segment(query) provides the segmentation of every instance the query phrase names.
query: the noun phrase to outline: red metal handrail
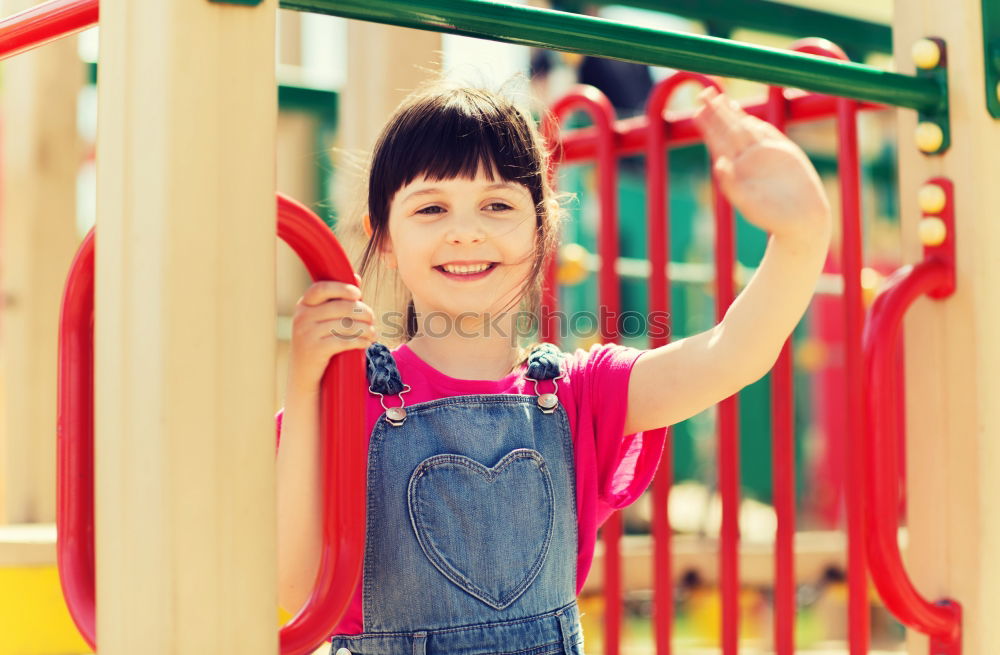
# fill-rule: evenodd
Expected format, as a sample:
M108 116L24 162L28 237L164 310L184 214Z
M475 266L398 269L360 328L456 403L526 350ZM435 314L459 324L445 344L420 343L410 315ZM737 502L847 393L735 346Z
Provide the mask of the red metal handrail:
M945 189L948 201L940 217L946 225L946 239L940 246L926 246L923 261L901 268L886 279L882 290L870 308L863 332L864 367L867 393L864 400L866 449L862 451L865 461L869 509L867 513L867 550L872 578L886 606L900 621L930 637L930 652L934 655L961 655L961 605L950 598L931 604L916 590L904 566L898 543L899 489L898 450L905 434L895 405L902 397L895 358L902 320L908 308L924 294L937 299L948 297L955 288L953 194L949 180L936 178L929 181Z
M313 591L303 608L281 629L281 654L300 655L311 652L330 636L347 609L361 576L365 543L367 444L364 434L364 412L351 410L365 406L367 386L365 382L365 353L358 348L333 356L322 379L321 406L321 462L324 485L323 547L320 565ZM337 280L354 284L357 278L349 260L328 226L309 209L284 195L278 193L278 236L296 251L314 280Z
M860 159L857 131L857 114L860 104L853 99L838 97L834 99L838 140L837 154L842 234L840 253L843 282L845 395L846 469L847 484L845 488L848 530L847 574L848 578L848 635L850 654L861 655L868 652L870 637L868 585L868 565L865 559L865 530L863 457L856 452L860 449L858 438L862 432L864 383L862 367L861 338L864 321L864 304L861 285L862 247L860 184ZM791 48L799 52L849 61L843 50L826 39L808 38L796 42Z
M715 80L706 75L680 71L657 84L651 91L646 107L646 144L647 221L648 249L651 272L649 286L649 311L672 317L669 288L669 205L666 192L669 185L669 174L667 142L668 124L663 114L673 95L683 83L694 82L721 90ZM657 654L668 655L673 651L671 643L674 601L671 558L672 534L669 518L669 498L673 477L672 441L667 439L652 487L653 516L651 529L654 552L654 590L653 619ZM657 348L670 342L670 333L650 335L650 348ZM665 438L669 427L650 431L653 440Z
M596 149L599 208L599 223L598 246L600 262L598 299L601 337L607 342L617 343L619 339L617 323L620 312L620 290L618 274L615 267L619 254L618 219L618 169L616 153L615 110L607 96L597 88L589 85L576 85L568 94L557 101L551 109L551 114L543 124L543 132L555 151L559 150L559 128L566 117L576 111L584 111L593 121L597 134ZM604 652L608 655L618 655L623 611L620 545L623 528L620 512L613 512L604 523L601 534L604 547L604 581L605 615ZM548 282L549 289L555 289L555 278L551 276ZM553 171L558 159L558 155L553 162Z
M774 551L773 636L775 655L792 655L795 650L794 626L796 611L794 538L796 521L795 500L794 388L793 381L792 340L790 335L785 341L779 355L770 372L771 394L772 496L776 519ZM771 85L768 90L764 119L784 133L787 124L788 104L784 87ZM807 45L800 41L793 44L790 49L796 51Z
M57 559L62 589L72 619L89 646L96 651L94 533L93 421L94 229L84 239L69 269L60 315L57 429ZM321 397L321 462L324 484L323 543L321 562L313 590L304 607L280 630L281 654L300 655L311 652L329 637L347 608L360 578L364 552L366 447L362 413L342 409L364 406L364 352L354 349L333 357L323 377ZM314 280L356 281L355 274L342 248L324 222L306 207L278 193L278 236L296 251Z
M99 0L51 0L0 20L0 59L7 58L97 25Z
M788 124L825 119L835 114L838 99L830 96L815 94L797 95L788 93L786 120ZM584 127L571 130L562 137L555 155L565 164L592 160L596 158L598 135L595 127ZM615 153L618 157L643 153L646 149L648 124L646 116L642 115L615 121L616 146ZM678 111L667 114L670 128L667 138L668 146L673 147L702 142L702 138L692 118L693 111ZM765 101L741 106L746 113L765 120L769 114L769 103ZM859 110L880 110L891 108L875 103L855 101Z

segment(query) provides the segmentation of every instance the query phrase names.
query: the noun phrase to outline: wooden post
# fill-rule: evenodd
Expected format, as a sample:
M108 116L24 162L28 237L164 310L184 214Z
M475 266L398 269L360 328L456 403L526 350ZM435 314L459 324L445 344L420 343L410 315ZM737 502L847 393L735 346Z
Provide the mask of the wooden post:
M55 522L55 469L57 348L58 316L65 276L79 240L76 231L76 187L81 151L76 124L77 95L84 79L84 68L78 56L76 38L70 38L8 60L3 63L2 206L0 210L0 280L2 284L2 384L0 436L0 523ZM6 1L1 5L4 17L38 4L36 0Z
M1000 302L1000 186L997 181L1000 123L987 114L983 88L984 71L981 23L981 0L961 0L945 3L938 0L896 0L893 31L896 71L912 74L915 69L910 52L915 41L926 36L942 37L947 43L952 148L942 156L923 156L914 143L917 113L905 109L898 113L900 200L905 261L913 262L923 258L916 227L921 215L917 202L918 189L930 176L946 176L955 183L957 293L943 301L920 299L906 316L905 333L906 402L909 548L906 564L916 586L930 601L949 596L963 604L963 655L989 655L1000 641L1000 572L1000 514L994 507L1000 495ZM910 653L928 655L928 639L910 632Z
M275 275L275 0L253 6L194 0L104 0L101 7L98 212L96 275L96 397L97 631L101 655L242 653L273 655L277 651L274 451Z

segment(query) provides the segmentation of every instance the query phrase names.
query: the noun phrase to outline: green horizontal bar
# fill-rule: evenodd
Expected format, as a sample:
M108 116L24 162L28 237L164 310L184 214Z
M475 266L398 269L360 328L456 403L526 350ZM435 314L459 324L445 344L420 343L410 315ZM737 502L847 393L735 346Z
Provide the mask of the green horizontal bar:
M745 79L932 112L940 111L947 100L943 88L933 80L884 71L867 66L705 36L634 26L599 18L484 0L286 0L280 0L281 8L326 14L361 20L604 57L637 63Z
M706 22L723 29L742 28L795 37L813 36L829 39L849 52L855 50L863 55L869 52L892 53L892 29L890 25L767 0L599 0L558 0L562 6L580 10L586 5L618 5L673 15Z

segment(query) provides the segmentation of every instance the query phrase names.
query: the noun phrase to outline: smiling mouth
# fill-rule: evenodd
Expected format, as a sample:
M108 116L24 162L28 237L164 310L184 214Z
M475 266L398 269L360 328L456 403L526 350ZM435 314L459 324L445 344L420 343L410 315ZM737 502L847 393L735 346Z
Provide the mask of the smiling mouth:
M444 265L434 266L433 268L449 278L459 280L472 280L479 279L486 276L498 266L499 262L490 262L488 266L482 270L462 272L452 272L445 270Z

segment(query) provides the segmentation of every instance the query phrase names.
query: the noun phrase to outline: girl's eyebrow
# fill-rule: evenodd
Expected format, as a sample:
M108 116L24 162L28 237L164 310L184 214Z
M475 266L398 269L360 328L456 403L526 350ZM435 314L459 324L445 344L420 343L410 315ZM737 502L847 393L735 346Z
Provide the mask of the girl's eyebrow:
M443 189L437 188L425 188L413 192L407 195L402 201L403 203L416 196L436 194L443 191ZM515 191L520 191L517 185L507 182L501 182L499 183L495 183L484 188L485 191L501 188L505 188Z

